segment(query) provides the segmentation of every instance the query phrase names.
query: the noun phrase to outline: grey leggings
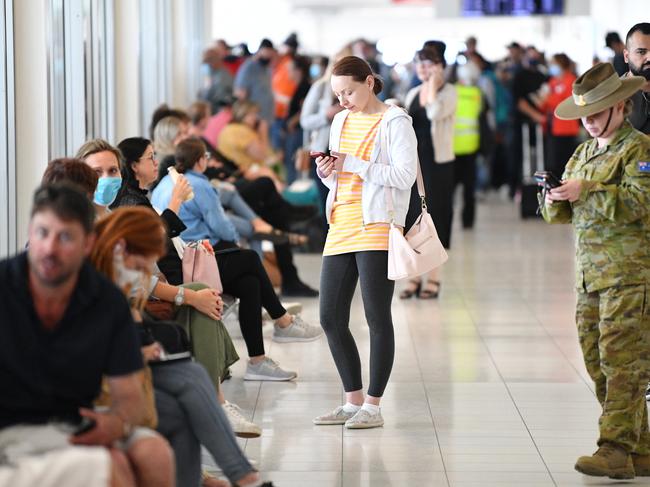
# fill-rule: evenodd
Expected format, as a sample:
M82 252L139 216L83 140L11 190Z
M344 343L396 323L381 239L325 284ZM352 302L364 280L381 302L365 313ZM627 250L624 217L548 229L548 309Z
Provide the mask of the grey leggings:
M362 389L362 379L360 359L356 344L349 328L350 306L359 279L366 319L370 330L370 382L368 394L375 397L382 397L393 366L395 345L391 309L391 303L395 283L387 278L387 251L362 251L323 257L320 288L320 320L328 340L330 349L346 392L350 392Z

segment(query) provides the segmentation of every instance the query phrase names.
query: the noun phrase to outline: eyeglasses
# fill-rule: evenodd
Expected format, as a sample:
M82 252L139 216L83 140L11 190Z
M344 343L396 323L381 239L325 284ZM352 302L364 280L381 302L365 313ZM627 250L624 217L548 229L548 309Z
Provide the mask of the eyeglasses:
M151 161L155 161L157 158L157 153L155 152L153 152L146 156L144 155L139 159L143 160L150 159Z
M204 158L208 160L212 157L210 152L208 151L207 150L204 154Z

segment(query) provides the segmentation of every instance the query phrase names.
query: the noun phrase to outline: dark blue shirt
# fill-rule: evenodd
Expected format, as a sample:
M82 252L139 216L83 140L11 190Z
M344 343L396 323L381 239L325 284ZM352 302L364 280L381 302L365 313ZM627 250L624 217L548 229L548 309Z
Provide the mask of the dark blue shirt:
M122 292L88 263L84 263L75 289L61 321L51 330L45 328L37 315L28 284L28 264L26 252L0 263L0 428L21 423L42 423L52 420L77 421L79 407L90 407L100 391L101 380L104 375L111 377L130 374L142 369L143 363L135 326L126 300Z

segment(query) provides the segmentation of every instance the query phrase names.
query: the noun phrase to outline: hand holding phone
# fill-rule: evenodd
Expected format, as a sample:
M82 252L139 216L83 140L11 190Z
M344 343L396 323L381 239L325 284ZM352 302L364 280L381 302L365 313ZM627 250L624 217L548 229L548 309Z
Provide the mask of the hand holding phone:
M336 156L331 154L330 150L328 148L327 150L323 152L319 151L311 151L309 156L315 159L321 157L330 157L335 159L338 157Z

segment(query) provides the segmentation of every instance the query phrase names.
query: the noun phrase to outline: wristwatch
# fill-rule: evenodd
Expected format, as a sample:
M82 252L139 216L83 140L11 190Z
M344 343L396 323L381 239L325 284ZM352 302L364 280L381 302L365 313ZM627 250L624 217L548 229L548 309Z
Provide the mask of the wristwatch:
M181 287L179 287L178 291L174 298L174 302L176 306L180 306L184 304L185 300L185 288Z

